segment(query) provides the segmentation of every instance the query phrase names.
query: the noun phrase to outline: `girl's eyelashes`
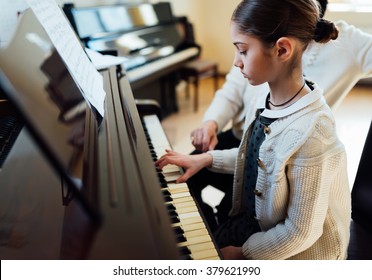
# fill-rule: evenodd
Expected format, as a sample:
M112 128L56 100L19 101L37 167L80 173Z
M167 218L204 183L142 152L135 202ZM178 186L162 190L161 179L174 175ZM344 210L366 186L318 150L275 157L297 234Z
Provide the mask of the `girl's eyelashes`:
M241 43L238 43L234 44L236 48L236 51L241 55L245 55L247 54L247 50L244 46L244 49L243 46L239 46L241 45Z

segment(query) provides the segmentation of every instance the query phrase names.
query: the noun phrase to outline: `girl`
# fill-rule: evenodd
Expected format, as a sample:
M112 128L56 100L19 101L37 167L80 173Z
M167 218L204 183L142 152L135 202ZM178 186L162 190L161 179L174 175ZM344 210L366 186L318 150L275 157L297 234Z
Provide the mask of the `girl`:
M229 220L216 231L215 238L225 259L346 259L349 236L350 212L350 193L348 184L345 149L337 137L333 114L324 101L322 90L314 83L305 79L302 73L302 54L312 40L323 43L337 38L338 32L333 23L320 19L318 6L314 0L245 0L238 5L232 16L231 25L231 37L236 50L233 64L239 68L243 76L254 86L267 82L269 86L269 90L251 97L251 106L247 110L245 131L239 148L221 151L211 151L197 155L183 155L170 151L155 163L160 169L169 164L175 164L183 167L186 171L176 182L183 182L204 167L208 167L213 171L229 173L234 172L233 203Z

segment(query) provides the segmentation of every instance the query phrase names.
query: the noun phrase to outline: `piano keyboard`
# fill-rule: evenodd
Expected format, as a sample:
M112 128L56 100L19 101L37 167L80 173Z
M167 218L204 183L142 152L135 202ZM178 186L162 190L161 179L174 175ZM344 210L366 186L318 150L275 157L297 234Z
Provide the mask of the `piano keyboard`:
M180 51L173 54L143 65L128 71L127 70L127 75L128 81L132 83L155 73L162 69L186 60L196 56L199 52L199 48L194 47L184 50ZM125 63L124 66L125 68Z
M16 117L12 116L1 116L0 119L0 168L1 168L17 137L21 130L23 126L23 125Z
M192 196L186 183L175 184L175 180L182 174L182 170L178 166L172 165L166 165L158 174L165 202L169 212L173 228L177 238L177 243L181 253L182 258L189 259L220 259L218 252L213 242L205 223L200 215L198 208ZM159 158L165 153L165 149L172 149L170 145L159 120L156 115L143 116L143 123L145 132L154 161Z

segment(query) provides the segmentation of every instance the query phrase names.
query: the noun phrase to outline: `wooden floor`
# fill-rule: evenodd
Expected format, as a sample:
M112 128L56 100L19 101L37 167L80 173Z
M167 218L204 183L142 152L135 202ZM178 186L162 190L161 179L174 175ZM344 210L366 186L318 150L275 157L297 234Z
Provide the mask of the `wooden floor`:
M348 171L350 188L352 188L360 157L368 130L372 117L372 86L356 86L345 99L339 107L334 110L339 135L346 148L348 159ZM190 140L190 132L200 125L204 112L210 103L214 95L213 84L213 79L204 79L200 85L199 110L195 113L193 110L193 91L191 86L191 95L189 99L186 98L185 89L185 84L180 84L177 91L177 95L179 107L179 112L171 115L165 118L162 123L164 129L174 150L183 153L190 153L193 149ZM219 85L222 86L224 79L220 77ZM218 199L219 193L214 192L214 194Z

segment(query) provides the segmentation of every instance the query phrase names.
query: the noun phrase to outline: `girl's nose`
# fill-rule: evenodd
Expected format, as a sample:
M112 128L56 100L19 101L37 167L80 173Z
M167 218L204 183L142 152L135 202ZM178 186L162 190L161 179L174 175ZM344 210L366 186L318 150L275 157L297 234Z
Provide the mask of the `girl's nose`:
M241 63L235 63L233 64L236 68L237 67L241 69L243 68Z
M239 68L241 69L243 68L243 64L241 60L235 55L234 57L233 64L234 66Z

